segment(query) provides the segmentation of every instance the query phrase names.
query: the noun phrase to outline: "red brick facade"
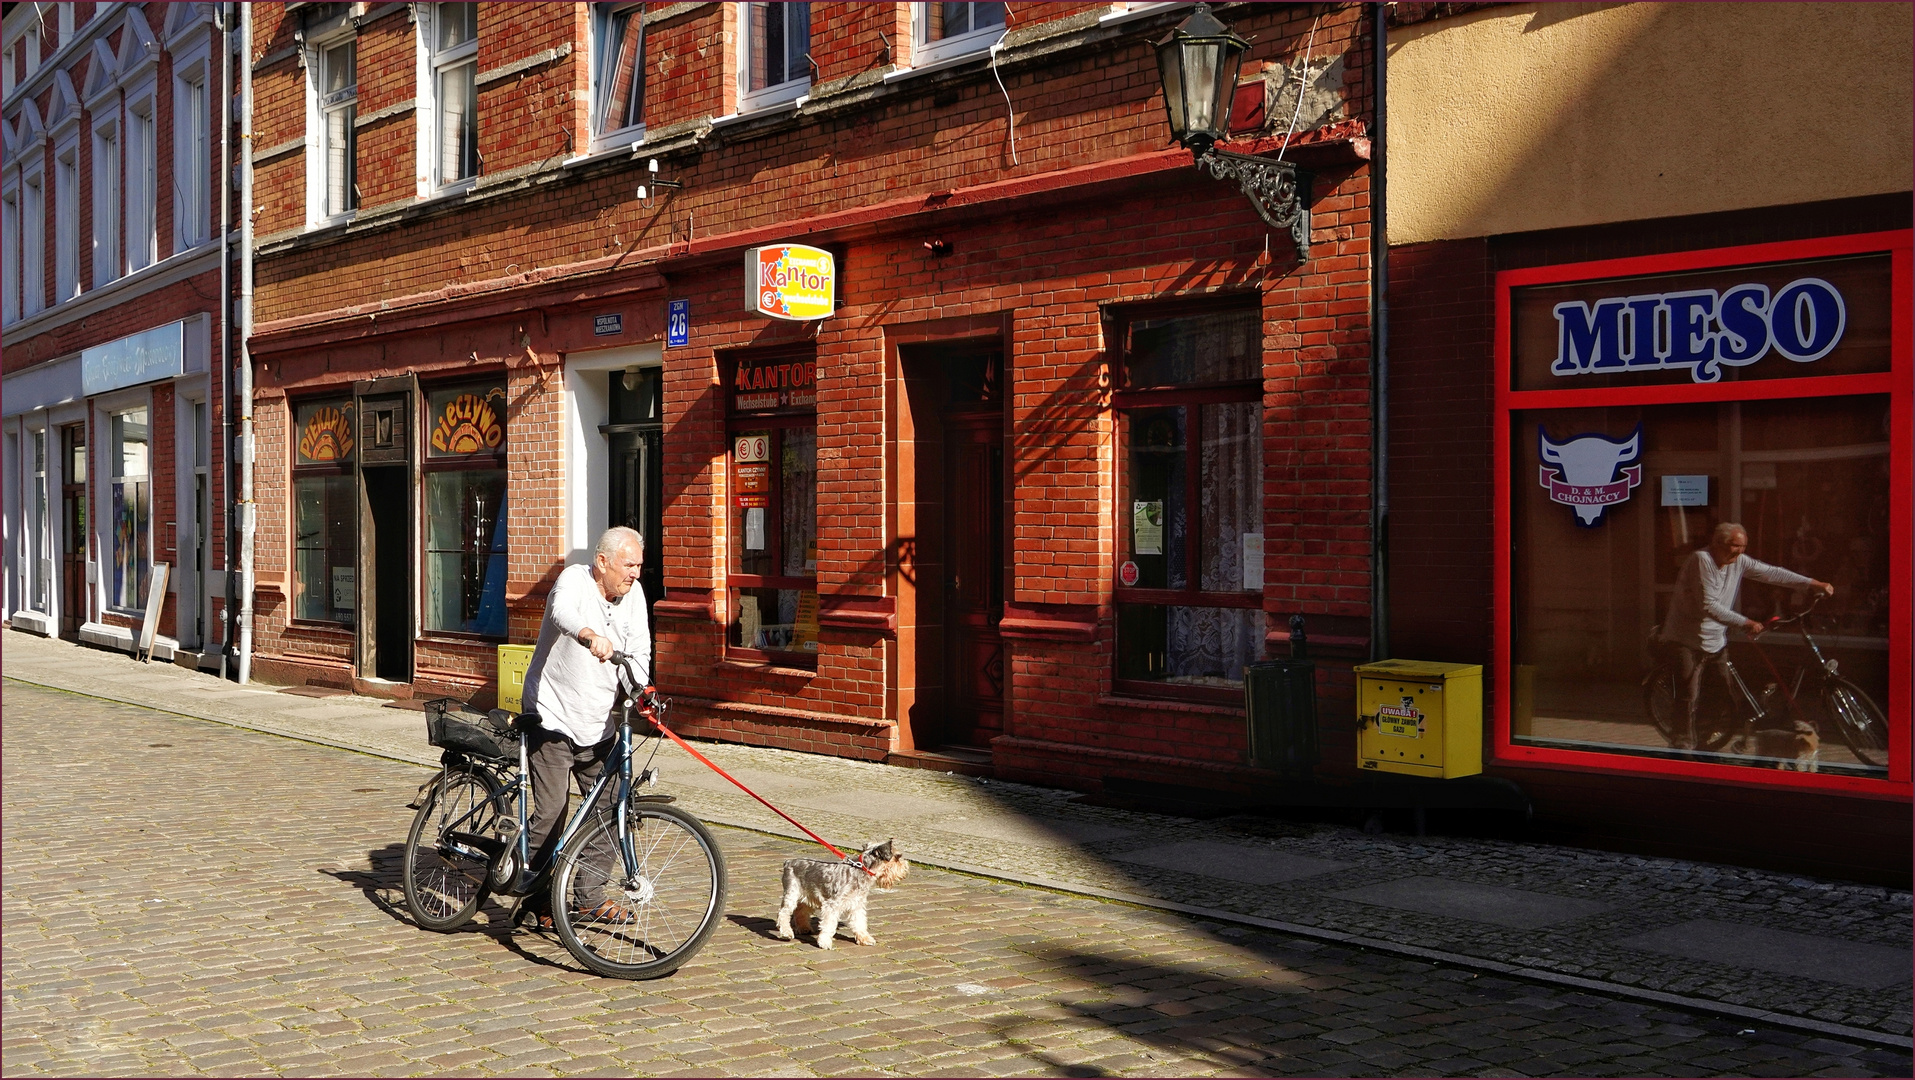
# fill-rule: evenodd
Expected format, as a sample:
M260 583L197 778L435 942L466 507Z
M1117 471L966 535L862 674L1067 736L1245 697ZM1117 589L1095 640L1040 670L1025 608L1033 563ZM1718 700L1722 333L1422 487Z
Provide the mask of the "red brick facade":
M991 745L998 774L1094 788L1111 774L1249 785L1241 708L1113 693L1113 589L1119 534L1108 314L1138 303L1237 295L1262 312L1265 607L1275 627L1304 612L1332 655L1364 658L1370 590L1368 15L1358 8L1225 4L1220 13L1255 43L1246 69L1299 61L1314 27L1314 58L1344 57L1345 103L1327 126L1293 136L1286 154L1314 171L1311 259L1299 266L1288 236L1266 229L1236 187L1200 176L1168 141L1152 43L1188 13L1096 4L1013 4L994 75L988 53L934 72L910 73L912 5L812 5L810 97L738 118L737 4L647 5L643 148L588 159L590 19L574 5L479 5L479 180L467 195L415 199L415 118L401 111L360 128L360 210L351 225L308 233L303 154L306 98L289 13L255 7L260 163L258 652L262 674L345 684L355 677L352 631L290 623L289 403L371 378L415 373L420 383L482 371L505 372L509 406L509 639L530 642L568 543L566 366L587 350L662 340L668 300L690 300L690 345L664 349L664 559L668 595L655 606L656 680L676 697L686 733L880 760L937 739L913 728L919 603L900 508L915 458L900 356L941 341L995 341L1005 362L1004 723ZM728 658L726 366L737 354L784 346L816 350L818 630L815 671ZM817 323L772 322L743 311L740 270L744 248L779 241L810 242L838 253L842 307ZM371 12L359 27L359 116L371 118L414 96L415 29L405 16ZM490 697L493 644L425 633L412 642L413 693ZM648 157L683 188L635 200ZM1276 155L1281 126L1236 148ZM619 336L594 336L595 316L622 315ZM1326 690L1347 697L1347 678L1326 674Z

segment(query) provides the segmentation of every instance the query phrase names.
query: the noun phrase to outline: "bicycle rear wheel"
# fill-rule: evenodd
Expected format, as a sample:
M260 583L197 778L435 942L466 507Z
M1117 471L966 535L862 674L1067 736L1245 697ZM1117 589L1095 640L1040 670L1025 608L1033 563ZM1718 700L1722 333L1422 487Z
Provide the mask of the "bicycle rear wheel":
M1658 664L1643 684L1645 709L1658 732L1669 746L1676 747L1682 726L1679 720L1679 704L1676 698L1670 673L1666 665Z
M1858 687L1844 679L1837 677L1830 680L1823 688L1823 703L1829 717L1833 719L1843 741L1864 765L1879 767L1885 763L1888 749L1888 735L1886 719L1879 707Z
M554 924L563 943L582 964L600 975L634 980L666 976L691 958L707 941L723 911L727 877L722 853L706 827L690 813L662 803L631 806L625 836L620 838L616 817L608 810L595 816L560 856L551 889ZM621 849L628 844L637 873L628 876Z
M439 932L451 931L469 922L488 893L489 853L470 842L470 837L496 837L498 811L492 779L479 772L446 771L431 785L411 825L405 850L403 891L408 910L420 927Z

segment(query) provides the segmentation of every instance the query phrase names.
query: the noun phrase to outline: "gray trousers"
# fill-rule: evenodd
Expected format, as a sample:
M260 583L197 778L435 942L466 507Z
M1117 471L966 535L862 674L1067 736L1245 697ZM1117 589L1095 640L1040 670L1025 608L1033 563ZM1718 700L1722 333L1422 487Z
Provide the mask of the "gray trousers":
M570 789L575 785L581 796L590 791L615 743L615 738L609 738L591 747L579 747L564 735L541 728L536 735L537 742L528 757L534 808L527 827L533 868L544 874L553 869L549 863L563 826L569 815ZM591 843L598 838L598 831L587 821L573 843ZM536 893L530 898L536 910L543 907L543 896ZM586 873L576 884L585 889L603 882L585 882Z
M1678 749L1695 749L1707 732L1705 710L1714 711L1730 700L1733 687L1725 664L1726 648L1710 653L1677 642L1663 642L1665 662L1669 664L1681 730Z

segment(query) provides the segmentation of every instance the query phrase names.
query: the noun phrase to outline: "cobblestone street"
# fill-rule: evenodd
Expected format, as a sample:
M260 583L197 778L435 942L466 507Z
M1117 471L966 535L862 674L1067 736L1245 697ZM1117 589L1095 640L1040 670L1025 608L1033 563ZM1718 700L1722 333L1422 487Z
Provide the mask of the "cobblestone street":
M673 977L653 983L612 982L584 973L553 937L510 929L503 909L490 906L467 932L434 936L410 925L397 892L397 862L414 789L429 773L415 766L11 683L5 691L4 1070L8 1076L185 1073L225 1075L626 1073L728 1075L1910 1075L1908 1053L1553 987L922 867L871 906L876 948L819 949L770 939L779 862L805 849L759 833L718 828L732 871L727 918L703 952Z

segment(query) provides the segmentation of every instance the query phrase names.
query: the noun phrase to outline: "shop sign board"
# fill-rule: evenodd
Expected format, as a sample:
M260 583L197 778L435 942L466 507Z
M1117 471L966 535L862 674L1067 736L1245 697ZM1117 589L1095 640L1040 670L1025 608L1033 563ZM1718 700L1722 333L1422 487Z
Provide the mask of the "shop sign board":
M1883 372L1890 368L1890 273L1886 254L1850 256L1524 286L1511 289L1513 386L1518 391L1669 383L1694 384Z
M84 395L90 396L179 376L185 372L185 320L154 328L110 342L81 350L82 387Z
M746 304L749 309L762 316L789 321L805 321L825 318L834 312L836 291L835 262L832 252L801 244L777 244L748 249L745 255Z
M798 408L809 409L815 405L816 361L810 358L798 359L787 357L759 360L740 359L735 367L733 409L739 413Z

